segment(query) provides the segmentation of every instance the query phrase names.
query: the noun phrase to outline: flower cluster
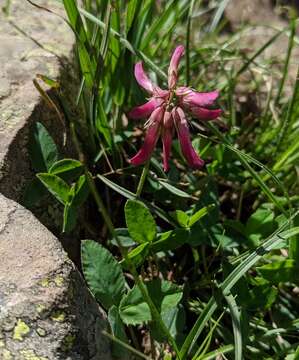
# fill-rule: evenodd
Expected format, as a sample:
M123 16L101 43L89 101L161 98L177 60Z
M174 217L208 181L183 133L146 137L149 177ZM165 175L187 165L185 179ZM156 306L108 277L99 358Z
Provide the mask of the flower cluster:
M145 163L151 156L159 137L161 136L163 147L163 163L164 171L169 171L169 160L171 152L171 146L174 130L177 132L182 153L191 168L195 169L200 168L204 165L204 161L200 158L194 149L191 142L189 128L185 113L191 114L191 116L200 120L212 120L217 118L222 113L221 109L210 109L219 95L218 91L207 92L207 93L195 91L189 87L177 87L178 73L178 67L180 60L184 53L184 47L180 45L173 52L168 70L168 90L164 90L152 83L144 71L142 62L138 62L135 66L135 76L138 83L151 96L148 102L131 110L128 115L135 119L148 118L145 127L147 130L145 137L144 144L138 152L130 161L133 165L139 165Z

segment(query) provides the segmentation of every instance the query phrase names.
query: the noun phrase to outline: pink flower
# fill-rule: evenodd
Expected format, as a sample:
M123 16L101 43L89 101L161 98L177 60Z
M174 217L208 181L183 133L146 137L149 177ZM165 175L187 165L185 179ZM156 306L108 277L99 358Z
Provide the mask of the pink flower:
M135 119L148 118L145 126L147 130L145 137L144 144L135 156L128 161L134 165L139 165L144 163L149 160L159 138L161 136L163 147L163 163L164 171L168 171L172 140L174 132L176 129L182 153L190 167L196 169L203 167L204 162L199 156L193 147L191 142L188 122L186 117L185 112L200 120L211 120L215 119L221 115L222 109L211 109L219 95L218 91L214 91L205 93L193 90L189 87L177 87L179 62L184 53L184 47L181 45L174 50L170 63L168 71L168 90L164 90L152 83L144 71L142 62L138 62L135 66L135 76L138 83L150 96L149 101L142 105L134 108L129 112L128 116Z

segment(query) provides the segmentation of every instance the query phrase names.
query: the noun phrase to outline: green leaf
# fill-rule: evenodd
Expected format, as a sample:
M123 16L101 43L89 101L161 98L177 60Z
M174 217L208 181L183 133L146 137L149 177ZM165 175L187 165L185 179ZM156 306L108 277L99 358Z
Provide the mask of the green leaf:
M297 264L295 260L288 259L286 260L278 261L258 267L257 266L257 270L261 275L264 279L268 280L271 284L278 284L281 282L291 282L298 283L299 279L298 277L299 269L299 264Z
M111 147L112 145L112 141L111 130L108 121L106 113L105 113L101 98L99 98L98 101L98 112L95 123L98 130L104 137L108 146Z
M155 304L162 317L171 309L177 306L182 298L183 294L182 288L168 281L158 279L145 283L148 293L152 300ZM120 315L124 323L128 325L134 325L143 323L152 320L150 310L147 303L144 300L138 287L134 286L122 300L119 307Z
M82 174L83 168L83 166L80 161L72 159L63 159L54 163L49 169L49 173L52 174L57 175L61 177L66 180L68 180L76 177Z
M109 309L108 314L108 318L109 324L111 328L112 335L116 338L127 344L129 343L125 330L124 326L120 317L118 308L114 305ZM127 350L122 346L117 343L113 342L112 345L112 350L113 356L124 360L130 357Z
M85 175L81 175L80 177L75 184L71 188L69 196L72 206L76 207L80 207L86 200L89 194L89 188L87 180Z
M272 305L275 301L277 297L279 291L275 288L270 286L268 282L266 283L268 284L263 284L256 286L255 286L249 291L249 295L245 305L249 310L255 309L259 309L266 310L270 309Z
M68 202L65 204L63 220L63 232L69 233L71 231L75 228L78 216L79 208L86 200L89 194L89 188L86 179L85 175L82 175L77 181L70 189L68 195Z
M78 37L79 40L83 43L87 42L87 37L81 17L78 10L78 7L75 0L63 0L64 7L68 16L69 22L72 27L72 28Z
M165 181L161 180L159 180L158 183L164 188L173 194L179 197L186 198L191 198L191 196L187 193L181 190Z
M215 205L213 204L207 206L202 208L199 210L189 218L188 225L188 227L191 227L193 225L203 217L211 210L215 208Z
M206 217L199 223L195 226L202 226L208 229L219 221L220 214L219 207L220 206L219 201L218 188L216 180L213 176L208 176L202 180L199 184L202 192L200 196L200 200L197 202L194 210L196 211L195 213L205 207L210 207Z
M117 234L118 239L120 242L122 247L131 247L137 244L132 240L130 236L127 228L116 228L115 231L116 236ZM111 241L112 244L118 247L118 244L115 238L112 238Z
M83 240L81 247L81 259L83 271L86 280L91 291L97 300L102 304L105 309L108 309L114 305L118 306L125 290L125 281L120 264L115 259L110 252L101 245L91 240Z
M187 228L189 223L189 216L184 212L180 210L176 210L176 211L172 213L172 216L177 222L181 227Z
M268 235L273 231L274 219L274 214L271 210L265 209L259 209L251 215L246 224L245 230L245 234L248 238L253 246L257 246L262 238Z
M127 33L131 27L132 24L136 13L136 8L137 10L139 1L137 0L129 0L128 2L126 14L126 27Z
M151 246L151 250L155 253L162 251L174 250L175 249L181 246L187 242L188 242L190 233L187 229L177 229L170 231L159 234L158 240L154 242Z
M86 85L90 88L92 88L93 84L94 75L94 71L91 59L90 60L89 54L84 44L82 43L78 43L78 52L81 69L83 75L86 82Z
M115 191L128 199L134 200L136 197L136 195L128 190L122 187L103 176L98 174L97 173L97 177L109 187ZM160 208L159 207L144 200L142 201L150 208L151 208L154 213L162 219L167 222L174 225L174 223L165 211Z
M231 144L230 141L212 124L210 123L206 125L223 141L224 146L228 148L236 154L245 169L250 173L252 177L257 183L266 196L273 202L282 213L288 216L287 211L280 204L276 197L260 176L254 169L249 162L251 162L255 164L267 172L271 177L276 184L281 188L284 193L286 193L284 188L281 183L273 173L273 172L263 165L258 161L247 154L241 151Z
M181 19L188 8L188 4L184 1L180 1L172 0L165 3L165 7L163 10L163 12L152 21L149 28L141 43L141 50L147 49L151 43L155 45L155 37L160 37L162 31L172 26L172 24L177 22Z
M72 231L75 228L77 220L78 214L78 209L75 207L71 205L73 204L66 203L64 210L63 219L63 227L62 231L66 233L68 233Z
M153 217L148 209L144 204L139 201L135 200L127 200L125 207L125 215L127 227L130 234L133 240L138 243L151 242L155 239L156 235L156 224Z
M41 123L38 122L34 123L31 131L31 135L29 141L29 153L32 164L35 171L40 172L47 172L52 165L58 158L58 152L57 147L55 143L45 127Z
M133 262L136 267L140 266L146 259L147 254L148 255L150 243L143 243L141 244L132 250L128 253L128 256ZM129 265L124 262L126 264L127 268L128 266Z
M185 324L185 313L184 308L180 303L179 305L171 308L163 313L162 314L162 319L165 324L169 330L170 333L175 339L179 337L183 332L183 331ZM160 342L163 342L165 338L164 334L162 333L156 325L156 323L152 323L150 327L152 335L155 339L156 340Z
M51 194L55 196L57 200L61 202L62 204L66 204L68 202L69 198L69 192L70 188L68 184L64 182L61 178L55 175L50 174L46 173L40 173L36 175L38 178L48 190Z

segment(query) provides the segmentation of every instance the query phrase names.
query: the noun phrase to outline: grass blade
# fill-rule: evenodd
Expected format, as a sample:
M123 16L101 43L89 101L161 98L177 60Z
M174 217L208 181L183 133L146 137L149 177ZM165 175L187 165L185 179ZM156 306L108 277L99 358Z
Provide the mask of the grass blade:
M278 32L272 37L256 52L248 59L245 63L237 72L235 76L235 81L237 78L237 77L241 75L259 55L275 41L276 41L277 38L285 32L285 30L282 30Z
M217 9L211 24L208 31L211 33L214 32L217 27L222 16L224 12L226 7L228 4L230 0L222 0L220 4Z
M203 360L212 360L218 358L219 354L221 357L221 355L232 352L234 350L234 346L232 345L225 345L205 355L200 359Z
M136 199L136 194L126 189L115 183L103 176L99 174L96 176L109 187L123 196L128 199L132 200ZM155 214L165 221L174 226L175 226L175 224L171 217L163 210L156 205L144 200L142 200L148 207L152 209Z
M283 208L272 192L255 170L251 167L243 153L239 151L235 151L235 149L226 138L213 124L210 123L206 125L223 141L224 145L225 144L236 153L236 154L246 170L248 170L254 179L259 185L261 189L264 193L277 208L285 215L288 217L289 215L287 211ZM275 176L275 175L270 172L271 176L277 181L278 180Z
M286 58L284 65L283 73L279 86L277 94L275 101L275 104L278 104L279 100L282 93L287 75L290 60L292 51L294 44L294 38L296 34L296 18L291 19L290 30L289 40Z
M185 53L186 63L186 83L187 87L189 85L190 77L190 41L191 25L193 12L195 1L196 0L191 0L189 8L187 22L186 41L186 49Z
M121 34L116 31L112 28L110 28L110 32L112 36L113 36L120 41L119 42L133 54L136 55L146 63L161 79L166 80L167 80L167 77L165 73L156 65L141 51L135 48L128 40L121 36ZM81 8L79 8L80 13L85 17L92 21L96 24L103 29L105 28L105 23L100 20L90 13Z
M230 294L224 296L227 302L230 312L230 314L232 318L233 329L235 345L235 354L234 356L235 360L243 360L242 343L241 322L241 318L239 309L235 300L234 296L230 293Z
M119 339L105 331L102 331L102 334L109 338L111 340L120 345L124 348L128 350L134 354L135 355L143 359L147 360L151 360L151 358L143 354L128 344Z

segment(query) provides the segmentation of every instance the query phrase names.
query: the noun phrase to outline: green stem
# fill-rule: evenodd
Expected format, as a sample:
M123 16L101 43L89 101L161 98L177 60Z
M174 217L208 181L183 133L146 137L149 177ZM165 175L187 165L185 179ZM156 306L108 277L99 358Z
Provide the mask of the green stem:
M103 336L104 335L113 341L121 346L122 346L129 351L130 351L134 354L146 360L150 360L152 359L143 354L142 353L131 346L119 339L105 331L102 331Z
M291 20L290 29L290 33L288 46L286 58L284 65L283 74L282 78L280 82L279 87L276 98L275 97L275 102L276 106L279 103L283 88L284 88L285 81L287 76L289 64L293 47L294 45L294 39L296 32L296 19L295 17Z
M186 36L186 84L188 87L190 80L190 41L191 27L191 23L192 19L193 11L195 0L192 0L190 4L188 15L187 23Z
M144 299L148 305L150 309L153 318L158 324L160 328L163 332L171 345L178 356L179 351L175 341L171 335L168 329L165 325L157 309L149 295L146 288L137 271L136 268L128 255L126 250L122 246L121 242L116 233L114 227L107 211L102 201L96 188L94 180L88 171L86 171L87 180L91 191L98 207L99 212L101 213L106 223L111 234L116 240L122 256L125 260L134 278L134 280L140 291Z
M141 193L143 189L146 178L148 174L149 168L149 161L147 161L144 167L140 178L139 181L136 192L136 198L140 197Z
M96 203L98 210L102 215L105 222L111 234L115 239L117 243L122 256L127 264L136 284L141 292L143 298L148 305L150 309L152 316L153 320L156 321L161 330L165 335L168 341L173 348L177 355L180 360L179 351L175 341L162 319L159 312L156 307L149 295L146 288L137 271L135 266L128 255L126 249L122 245L120 240L115 231L115 229L110 217L102 200L96 187L95 182L88 169L84 161L84 156L81 150L80 145L75 132L73 123L71 126L72 133L75 145L78 152L80 161L84 164L85 169L85 173L88 185ZM137 191L137 194L139 188L139 196L141 192L148 170L149 165L147 164L143 170L142 174Z

